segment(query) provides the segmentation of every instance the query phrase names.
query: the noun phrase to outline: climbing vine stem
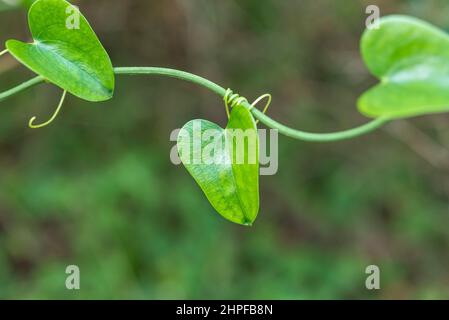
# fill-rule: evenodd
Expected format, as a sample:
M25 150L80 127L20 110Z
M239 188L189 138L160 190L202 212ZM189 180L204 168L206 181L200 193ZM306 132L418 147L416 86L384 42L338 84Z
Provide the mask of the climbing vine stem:
M0 94L0 101L2 101L18 93L36 85L41 83L45 81L44 77L38 76L36 77L31 79L15 87L1 93Z
M255 118L270 128L279 130L280 133L298 140L314 142L327 142L343 140L353 138L371 132L385 124L390 119L384 118L375 119L361 126L348 130L331 133L313 133L301 131L288 127L276 121L257 109L242 97L242 99L238 100L241 105L250 109ZM215 83L202 77L186 72L174 69L154 67L118 67L113 69L116 75L156 75L169 77L184 80L204 87L215 93L225 99L229 93L229 89L226 89ZM0 101L5 99L22 91L45 81L44 77L38 76L0 94ZM237 94L236 98L241 98Z

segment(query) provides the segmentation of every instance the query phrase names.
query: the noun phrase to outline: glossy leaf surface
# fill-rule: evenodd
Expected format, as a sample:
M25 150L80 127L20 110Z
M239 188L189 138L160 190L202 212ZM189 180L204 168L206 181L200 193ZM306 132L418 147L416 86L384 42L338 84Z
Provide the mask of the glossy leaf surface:
M256 124L250 112L241 105L233 108L229 122L225 130L208 120L192 120L183 127L178 137L178 145L181 161L203 191L211 204L223 217L233 222L244 225L252 225L257 216L259 208L259 183L258 140Z

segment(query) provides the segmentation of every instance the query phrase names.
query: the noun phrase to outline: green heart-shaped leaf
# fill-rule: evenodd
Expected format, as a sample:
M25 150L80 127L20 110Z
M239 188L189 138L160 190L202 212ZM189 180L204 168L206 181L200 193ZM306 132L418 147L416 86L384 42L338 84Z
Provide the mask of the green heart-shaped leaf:
M76 96L89 101L103 101L111 98L114 90L114 74L112 64L107 53L84 16L68 2L63 0L38 0L31 6L28 16L30 31L35 42L27 43L15 40L6 41L6 47L15 58L33 71L42 76L51 82Z
M365 31L361 41L361 49L364 60L370 71L382 81L374 87L361 96L358 102L360 112L370 117L381 117L400 118L431 113L449 111L449 36L441 30L423 21L414 18L403 16L391 16L380 19L380 28Z
M193 120L187 123L180 131L177 144L181 160L188 171L197 182L216 211L232 222L245 225L252 225L257 216L259 208L259 173L258 136L256 124L250 112L243 105L233 108L229 122L225 130L210 121L202 120Z

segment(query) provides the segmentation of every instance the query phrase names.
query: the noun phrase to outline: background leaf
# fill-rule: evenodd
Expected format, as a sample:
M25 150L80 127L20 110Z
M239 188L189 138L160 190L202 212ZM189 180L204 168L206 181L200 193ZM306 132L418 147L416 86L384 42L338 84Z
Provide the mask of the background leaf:
M71 5L65 0L37 0L30 9L28 18L30 28L34 41L33 43L26 43L15 40L6 41L6 47L14 57L26 66L46 79L76 96L89 101L101 101L111 99L114 89L114 76L112 64L108 55L84 16L79 15L79 28L68 28L67 22L72 23L68 26L74 26L71 17L75 12L76 8L68 9Z
M233 108L227 128L223 129L217 125L207 120L192 120L184 126L178 138L178 148L183 164L201 188L215 210L228 220L242 225L252 225L257 216L259 208L259 188L258 141L256 125L252 116L246 108L240 106ZM254 144L256 160L253 165L250 161L246 151L244 161L236 162L236 139L232 139L231 133L233 129L249 130L246 132L254 134L256 144ZM211 145L213 139L220 142L218 148L214 149L212 153L206 153L217 159L223 160L219 163L215 162L205 163L203 156L207 147ZM208 130L212 130L218 134L215 138L207 135ZM202 163L196 163L193 159L199 159ZM227 141L232 141L226 149ZM244 150L248 150L246 143ZM184 150L190 150L189 154ZM198 144L199 148L194 146Z
M376 117L384 116L394 118L399 118L438 112L444 112L449 110L449 36L441 30L425 22L412 17L400 16L391 16L380 19L380 28L367 30L362 38L361 47L363 57L369 69L382 82L361 96L358 103L360 111L367 116Z
M27 8L31 6L35 0L0 0L0 12L3 11L9 10L22 8L25 7Z

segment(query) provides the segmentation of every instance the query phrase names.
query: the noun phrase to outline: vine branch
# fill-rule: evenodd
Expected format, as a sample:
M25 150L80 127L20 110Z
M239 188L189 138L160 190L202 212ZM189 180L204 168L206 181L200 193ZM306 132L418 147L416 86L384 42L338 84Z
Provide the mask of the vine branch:
M297 130L284 125L269 117L262 112L255 108L246 101L242 101L242 105L250 110L255 118L267 126L273 129L277 129L282 134L298 140L313 142L327 142L343 140L353 138L371 132L380 127L390 120L386 118L379 118L358 127L343 131L331 133L314 133ZM206 88L215 93L222 98L225 98L228 90L217 84L209 80L197 75L183 71L168 68L152 67L116 67L113 72L118 75L156 75L174 78L190 82ZM38 76L4 92L0 93L0 101L4 100L20 92L45 81L44 77ZM1 56L5 52L0 52Z
M15 87L1 93L0 94L0 101L2 101L18 93L36 85L41 83L45 81L45 80L42 76L38 76L36 77L31 79Z

